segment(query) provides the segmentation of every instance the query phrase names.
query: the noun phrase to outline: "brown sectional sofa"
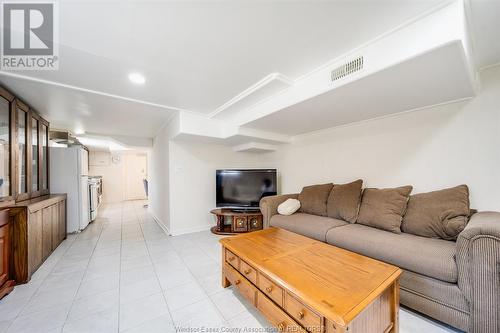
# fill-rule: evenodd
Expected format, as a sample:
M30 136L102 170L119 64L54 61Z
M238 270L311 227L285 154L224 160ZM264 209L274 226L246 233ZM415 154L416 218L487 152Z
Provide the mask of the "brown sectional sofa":
M277 206L289 198L298 199L298 194L264 197L259 204L264 217L264 228L271 227L281 228L398 266L404 270L400 283L401 287L401 304L464 331L471 332L500 332L500 212L480 212L473 215L456 241L422 237L411 234L390 232L359 224L328 217L302 213L297 213L287 216L277 214Z

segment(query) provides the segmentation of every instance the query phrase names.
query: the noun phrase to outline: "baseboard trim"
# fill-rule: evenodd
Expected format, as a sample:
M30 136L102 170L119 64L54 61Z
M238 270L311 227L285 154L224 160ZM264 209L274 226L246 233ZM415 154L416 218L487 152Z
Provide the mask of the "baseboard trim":
M154 220L157 224L166 234L171 236L172 235L168 227L161 222L161 221L154 213L151 209L148 209L152 216Z
M177 236L185 234L193 233L198 232L209 230L211 227L211 225L202 225L186 228L182 228L178 230L171 230L164 224L162 222L150 207L148 210L151 215L155 221L159 226L167 235L172 236Z
M173 230L175 231L171 233L171 236L177 236L185 234L193 233L198 232L209 230L212 227L209 225L199 225L201 226L197 226L188 228L182 228L178 230Z

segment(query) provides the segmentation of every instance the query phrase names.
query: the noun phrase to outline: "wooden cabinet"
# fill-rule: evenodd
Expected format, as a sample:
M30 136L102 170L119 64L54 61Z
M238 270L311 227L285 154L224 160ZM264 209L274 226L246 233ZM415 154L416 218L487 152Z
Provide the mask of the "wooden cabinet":
M210 212L216 216L216 226L212 227L211 231L216 234L228 235L237 233L241 233L259 230L263 229L263 223L262 225L263 218L260 211L256 211L240 212L229 209L215 209Z
M43 233L42 229L43 221L42 209L32 213L29 213L29 217L27 221L27 226L29 234L27 234L27 256L28 256L26 264L22 264L23 268L18 275L18 281L23 283L26 279L30 279L24 277L28 275L28 266L32 267L32 271L34 272L38 266L35 265L35 263L41 264L43 261L43 247L42 243ZM19 258L22 260L23 258ZM18 245L22 246L21 244Z
M52 242L52 226L53 222L52 217L52 206L50 206L42 209L42 256L43 260L47 259L51 252L53 247Z
M14 229L13 248L14 248L13 259L14 264L13 271L13 276L18 283L23 283L28 282L32 275L59 245L66 237L66 194L59 195L50 195L21 202L10 208L10 214L13 219L12 225Z
M9 217L8 210L0 211L0 299L2 298L12 290L15 283L11 278L10 269L10 238L9 221Z
M6 89L0 86L0 201L0 207L10 207L13 203L49 194L49 152L48 148L49 136L49 123L34 110L20 100Z

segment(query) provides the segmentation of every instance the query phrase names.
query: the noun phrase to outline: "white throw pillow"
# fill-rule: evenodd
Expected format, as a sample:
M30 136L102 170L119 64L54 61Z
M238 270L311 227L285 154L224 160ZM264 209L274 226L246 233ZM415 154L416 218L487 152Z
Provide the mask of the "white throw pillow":
M299 200L290 198L285 201L278 206L277 210L279 214L284 215L291 215L297 211L300 207L301 205Z

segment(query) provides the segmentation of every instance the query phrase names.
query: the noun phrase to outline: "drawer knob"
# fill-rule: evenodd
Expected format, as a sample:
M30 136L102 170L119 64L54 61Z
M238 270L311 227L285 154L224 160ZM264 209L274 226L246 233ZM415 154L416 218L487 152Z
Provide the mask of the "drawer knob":
M268 286L270 287L266 287L266 291L269 293L272 292L273 289L272 286Z
M237 280L235 280L235 285L239 285L241 282L239 279Z
M247 275L251 273L253 271L250 269L248 269L244 271L244 274Z
M305 316L303 311L300 311L298 314L299 319L303 319L304 317Z
M230 257L229 256L228 261L232 261L236 258L234 257Z
M285 330L285 324L284 322L280 322L277 326L279 331L281 332Z

